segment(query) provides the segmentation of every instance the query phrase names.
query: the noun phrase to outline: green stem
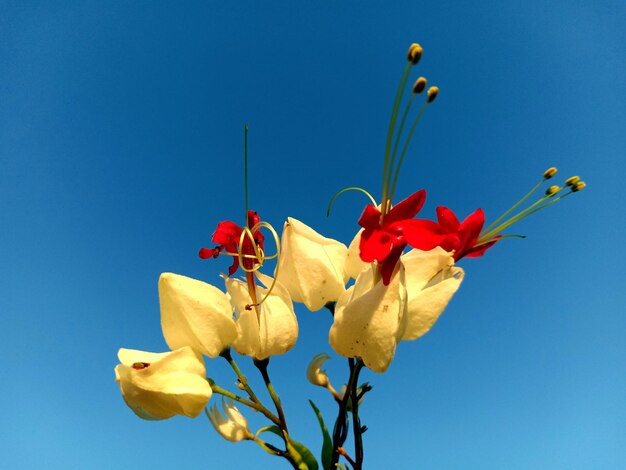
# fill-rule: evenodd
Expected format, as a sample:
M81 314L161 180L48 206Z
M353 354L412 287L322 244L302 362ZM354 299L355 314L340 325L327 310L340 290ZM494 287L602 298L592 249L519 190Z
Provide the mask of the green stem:
M339 448L343 446L348 434L348 424L347 408L351 393L352 388L355 381L355 375L354 358L349 358L348 361L350 369L350 374L346 390L342 399L339 403L339 409L333 432L333 450L330 468L335 469L340 457Z
M239 381L254 403L261 404L260 401L252 390L248 383L247 378L243 374L236 363L232 357L231 352L229 347L219 355L225 359L226 359L229 364L238 377Z
M281 404L280 399L276 393L268 374L267 367L269 363L269 359L259 360L254 359L255 366L259 369L271 398L275 405L279 418L281 427L287 441L288 430L286 420L283 409Z
M256 411L261 413L265 416L276 425L280 425L280 421L278 417L277 417L266 408L262 404L253 402L237 395L221 387L214 382L209 378L209 382L214 393L224 396L242 404L243 404Z
M350 391L352 408L353 426L353 431L355 443L355 461L353 465L353 470L361 470L364 456L362 437L362 429L358 413L359 404L358 387L358 380L359 374L364 365L361 360L357 360L355 365L350 364L354 367L352 371L354 378L353 376L352 386Z

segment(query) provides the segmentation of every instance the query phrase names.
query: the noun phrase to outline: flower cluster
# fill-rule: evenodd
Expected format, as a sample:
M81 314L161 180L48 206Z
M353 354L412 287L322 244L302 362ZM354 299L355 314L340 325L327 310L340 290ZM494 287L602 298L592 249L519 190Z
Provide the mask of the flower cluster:
M371 385L359 382L359 371L365 367L380 374L388 370L400 343L418 339L432 328L461 285L466 272L457 264L464 258L479 258L497 243L516 235L503 235L511 225L586 187L577 176L566 179L564 186L550 186L544 195L522 209L523 204L547 181L555 176L556 168L547 169L538 185L486 228L485 215L480 207L461 222L449 207L436 207L436 220L418 218L426 200L426 190L420 189L394 205L393 201L397 180L411 137L427 106L433 103L439 92L437 87L426 88L427 80L420 76L413 85L400 122L399 113L410 72L421 58L422 48L415 43L409 48L406 66L393 107L385 153L380 203L362 188L351 187L338 192L333 199L347 190L359 190L371 199L353 225L357 233L348 245L324 236L296 218L286 219L281 236L255 212L247 209L243 227L231 221L220 221L212 237L213 248L200 248L199 258L206 259L228 256L234 258L224 278L225 290L175 273L162 273L158 285L163 336L171 351L158 354L121 348L115 374L126 404L143 419L166 419L178 415L196 418L204 409L215 430L230 442L253 441L269 454L285 458L294 468L316 469L319 465L308 449L291 436L280 400L267 370L271 357L289 352L296 343L299 327L292 302L303 303L312 313L326 307L334 316L328 335L329 344L338 355L348 358L349 376L346 385L336 391L322 366L331 357L324 353L315 356L305 371L310 383L327 389L339 407L332 437L326 429L320 411L311 403L324 432L323 468L336 469L342 456L354 469L361 469L363 454L359 407ZM232 356L232 351L250 358L261 374L274 406L275 412L261 402ZM225 389L206 376L204 357L226 359L237 377L237 394ZM264 415L272 423L253 434L245 417L234 402ZM414 99L426 90L426 97L402 145L402 134ZM349 418L353 421L355 451L353 459L342 446L347 439ZM271 232L277 253L267 257L264 230ZM258 437L268 431L282 438L284 449ZM259 272L267 260L276 260L273 276ZM223 395L221 408L207 405L213 394ZM240 270L244 273L240 280L234 276Z

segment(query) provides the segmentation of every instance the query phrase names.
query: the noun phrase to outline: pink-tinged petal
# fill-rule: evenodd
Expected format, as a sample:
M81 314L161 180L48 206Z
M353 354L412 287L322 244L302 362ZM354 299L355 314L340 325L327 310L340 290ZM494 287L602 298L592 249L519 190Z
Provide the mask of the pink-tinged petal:
M438 206L436 210L437 216L438 221L444 232L450 233L451 232L458 232L460 223L455 215L452 210L443 206Z
M365 208L358 222L360 226L366 229L373 229L380 228L380 220L381 212L372 205L370 204L365 207Z
M421 209L425 201L426 196L426 192L422 189L408 197L393 207L385 217L383 221L384 225L390 224L407 219L413 219Z
M459 228L459 236L461 244L459 256L466 256L466 253L473 248L477 241L484 224L484 212L479 208L465 219L461 224Z
M436 222L420 219L401 220L392 226L395 228L400 228L407 242L411 247L426 251L430 250L441 245L449 239L448 234L441 231L440 227Z

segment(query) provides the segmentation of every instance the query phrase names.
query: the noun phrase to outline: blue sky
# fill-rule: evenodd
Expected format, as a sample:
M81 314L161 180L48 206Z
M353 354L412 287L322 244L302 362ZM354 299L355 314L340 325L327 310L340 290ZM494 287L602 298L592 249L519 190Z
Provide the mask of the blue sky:
M219 285L229 260L201 261L196 256L220 220L239 220L243 211L243 124L250 123L250 205L277 228L290 215L348 244L366 200L354 192L337 200L330 218L325 217L326 204L338 189L357 184L379 197L384 144L392 101L410 42L420 42L426 51L414 75L424 75L442 91L419 127L397 187L399 199L423 187L429 193L422 215L433 219L436 205L450 206L462 217L481 206L491 221L523 195L550 165L559 167L558 181L577 173L589 183L585 191L522 223L512 231L529 237L500 243L479 260L463 260L466 280L437 325L422 340L401 344L391 368L383 375L363 374L375 386L362 407L367 468L554 469L618 468L626 465L626 362L623 258L626 97L626 7L621 0L577 1L393 2L215 2L115 1L110 2L0 1L0 274L0 339L4 347L0 465L6 468L231 468L284 466L249 443L231 444L218 437L204 417L144 423L125 407L113 378L118 347L166 351L159 324L157 281L160 272L172 271ZM306 400L313 398L331 423L335 410L328 396L305 381L305 366L315 353L326 350L330 315L297 307L301 335L293 353L272 359L270 370L284 402L293 435L318 453L322 439ZM208 374L226 386L233 383L224 363L210 360ZM335 385L346 379L345 360L335 356L327 368ZM249 416L255 429L265 423ZM240 364L253 375L247 360Z

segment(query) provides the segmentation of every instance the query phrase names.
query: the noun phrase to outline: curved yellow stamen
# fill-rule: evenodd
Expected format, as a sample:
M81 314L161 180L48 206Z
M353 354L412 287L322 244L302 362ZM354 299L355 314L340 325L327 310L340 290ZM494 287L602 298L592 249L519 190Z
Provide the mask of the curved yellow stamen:
M240 268L247 273L253 273L259 270L265 261L269 259L274 259L280 257L280 237L272 225L264 221L260 221L251 228L245 227L240 237L238 251L236 255L239 259ZM265 257L265 252L257 245L253 234L263 228L269 230L275 242L276 250L276 254ZM246 308L250 308L260 306L268 297L271 293L275 285L278 274L278 267L277 265L272 284L268 288L267 292L260 301L246 306ZM254 251L254 255L249 255L243 254L242 249L243 242L246 236L252 243ZM252 259L256 259L257 263L250 269L246 268L243 264L243 258Z

